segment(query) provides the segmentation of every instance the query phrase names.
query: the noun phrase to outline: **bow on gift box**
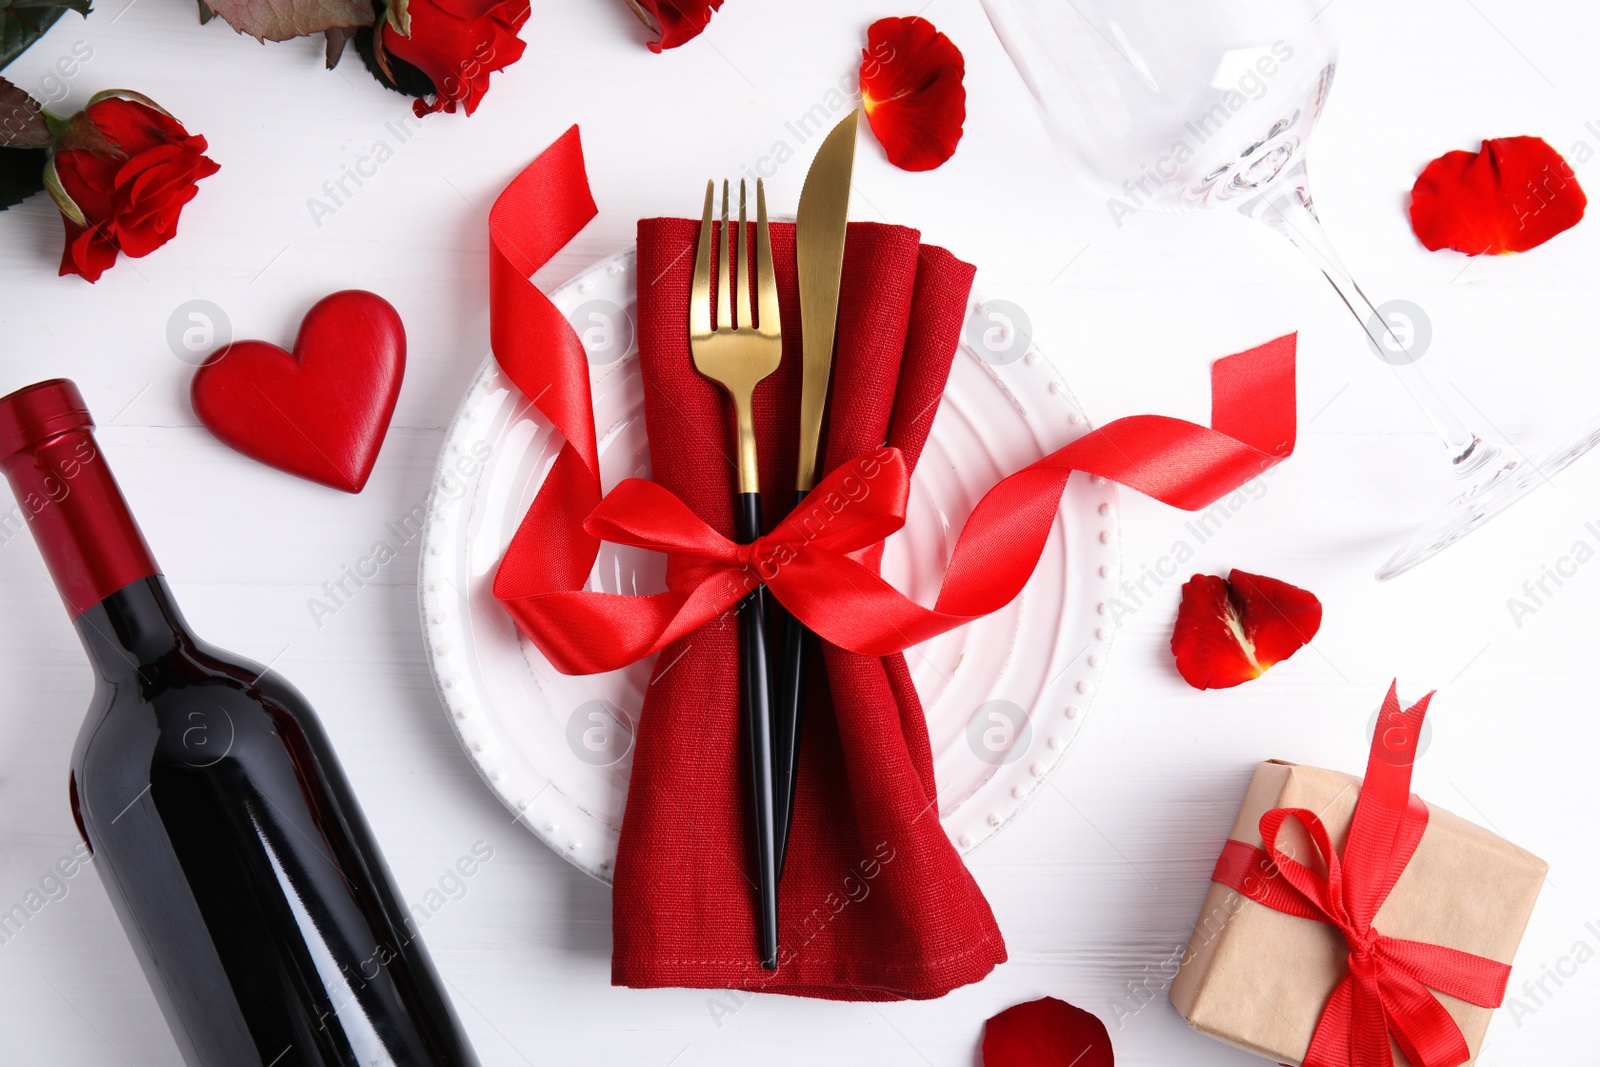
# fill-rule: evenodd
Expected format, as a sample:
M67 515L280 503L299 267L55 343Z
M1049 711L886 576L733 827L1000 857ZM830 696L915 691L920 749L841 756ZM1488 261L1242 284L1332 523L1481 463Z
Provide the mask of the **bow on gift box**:
M1349 944L1348 971L1329 998L1303 1062L1304 1067L1392 1067L1391 1035L1412 1067L1455 1067L1471 1057L1459 1027L1430 988L1488 1009L1501 1005L1511 967L1498 961L1450 948L1385 936L1371 924L1424 836L1429 817L1426 805L1409 791L1413 763L1430 694L1402 712L1393 684L1383 707L1342 857L1317 814L1305 809L1275 809L1262 816L1259 825L1265 850L1229 839L1213 873L1213 879L1276 911L1335 926ZM1290 818L1304 825L1327 870L1325 875L1295 861L1276 845L1280 830Z
M893 449L867 454L835 470L783 526L754 546L739 548L712 530L666 489L639 480L622 481L603 502L586 358L581 342L560 311L528 280L597 213L588 187L577 128L573 127L514 179L490 211L491 345L504 372L566 439L495 575L494 595L557 669L573 675L611 671L649 654L732 608L755 581L766 581L782 604L828 641L855 652L880 656L899 651L1002 607L1022 590L1044 548L1068 478L1074 470L1104 477L1183 509L1198 510L1227 495L1291 454L1295 442L1294 334L1214 363L1212 427L1148 414L1123 418L1094 431L1000 482L980 501L961 532L934 608L921 607L892 588L860 557L903 524L908 473ZM623 596L583 591L602 539L670 552L669 589L653 596ZM819 533L802 521L822 511L830 516ZM846 479L867 481L867 491L855 496Z

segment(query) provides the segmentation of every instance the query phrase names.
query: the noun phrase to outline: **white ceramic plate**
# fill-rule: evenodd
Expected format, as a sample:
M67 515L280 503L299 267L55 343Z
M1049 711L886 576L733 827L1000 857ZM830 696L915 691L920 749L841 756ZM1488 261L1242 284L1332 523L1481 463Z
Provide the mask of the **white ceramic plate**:
M655 657L610 674L582 677L560 675L516 629L491 595L495 567L562 443L551 427L503 375L491 356L481 366L448 432L429 506L420 573L420 601L429 662L454 729L487 784L530 830L582 870L609 882L629 780L633 730ZM1104 604L1120 583L1115 485L1080 475L1071 478L1040 564L1018 599L1001 611L907 651L908 661L928 718L943 826L959 850L970 851L1004 826L1044 784L1083 724L1105 667L1113 632ZM962 523L983 493L1002 478L1086 432L1089 424L1068 389L1033 346L1011 304L973 301L964 340L913 484L906 527L887 542L884 575L922 604L931 602ZM634 255L630 251L599 262L549 294L583 337L589 356L604 487L649 471L634 323ZM648 552L605 545L588 587L626 594L660 590L665 560Z

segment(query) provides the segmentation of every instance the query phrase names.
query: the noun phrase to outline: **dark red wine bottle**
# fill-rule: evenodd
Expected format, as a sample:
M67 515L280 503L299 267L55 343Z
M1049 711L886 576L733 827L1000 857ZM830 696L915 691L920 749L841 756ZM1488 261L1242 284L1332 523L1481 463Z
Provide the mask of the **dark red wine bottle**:
M324 730L302 695L271 671L206 644L189 631L92 434L93 423L73 382L53 379L0 398L0 463L95 669L96 691L72 758L70 796L77 827L189 1067L473 1067L478 1064Z

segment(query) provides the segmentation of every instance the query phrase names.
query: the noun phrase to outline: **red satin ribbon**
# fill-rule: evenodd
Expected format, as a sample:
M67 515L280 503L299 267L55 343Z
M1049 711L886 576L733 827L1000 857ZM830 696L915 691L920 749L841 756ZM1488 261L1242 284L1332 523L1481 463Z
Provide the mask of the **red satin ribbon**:
M881 580L863 552L903 524L907 472L897 456L882 450L843 465L866 486L857 496L839 472L824 481L789 521L755 546L740 550L715 533L661 487L629 479L602 501L586 363L581 342L559 311L527 279L595 215L575 126L510 183L491 211L491 333L496 359L519 389L565 435L566 443L509 546L494 581L494 595L557 669L570 674L600 673L624 667L720 615L757 581L766 581L780 602L824 638L850 651L877 656L892 654L1001 608L1022 590L1043 551L1067 480L1074 470L1104 477L1183 509L1200 510L1289 456L1295 441L1294 334L1214 363L1212 427L1160 416L1131 416L1094 431L998 483L980 501L963 528L934 607L921 607ZM636 597L582 591L597 553L599 538L670 552L667 592Z
M1484 1007L1499 1007L1510 973L1510 965L1454 949L1386 936L1373 929L1372 922L1421 841L1428 822L1428 807L1409 792L1412 766L1430 694L1403 712L1392 684L1382 710L1343 856L1334 848L1329 832L1316 813L1303 809L1276 809L1263 815L1259 824L1265 851L1230 838L1214 869L1213 879L1274 910L1336 926L1349 944L1348 970L1327 1003L1303 1063L1305 1067L1392 1067L1391 1035L1412 1067L1455 1067L1471 1057L1459 1027L1429 989ZM1287 856L1275 843L1284 822L1297 819L1307 830L1327 870L1325 876Z
M564 444L522 522L497 573L494 591L498 599L551 589L581 588L592 569L600 544L583 529L583 521L601 499L598 453L586 357L582 342L563 314L531 282L529 277L561 250L598 212L587 183L578 128L575 124L518 175L499 196L490 212L490 324L492 349L503 372L564 437Z

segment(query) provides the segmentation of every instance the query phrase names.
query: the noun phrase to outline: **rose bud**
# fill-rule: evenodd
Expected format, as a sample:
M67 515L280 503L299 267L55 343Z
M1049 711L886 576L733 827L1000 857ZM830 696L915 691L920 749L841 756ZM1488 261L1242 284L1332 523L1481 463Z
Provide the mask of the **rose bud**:
M372 73L387 87L419 98L412 105L418 118L437 111L473 113L488 90L490 75L516 62L526 47L517 35L530 16L530 0L394 0L372 28L362 30L356 37L357 46Z
M182 124L148 98L125 90L108 90L94 95L83 110L65 120L51 120L54 133L45 174L46 187L63 215L66 241L59 274L78 274L93 283L114 263L119 252L139 259L174 238L181 209L196 195L196 182L218 171L218 165L204 155L208 145L204 137L189 134Z

